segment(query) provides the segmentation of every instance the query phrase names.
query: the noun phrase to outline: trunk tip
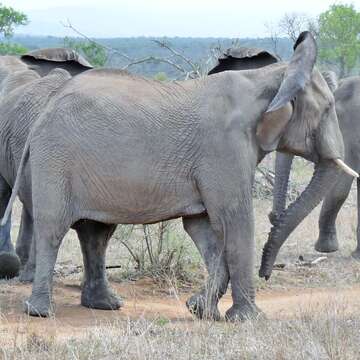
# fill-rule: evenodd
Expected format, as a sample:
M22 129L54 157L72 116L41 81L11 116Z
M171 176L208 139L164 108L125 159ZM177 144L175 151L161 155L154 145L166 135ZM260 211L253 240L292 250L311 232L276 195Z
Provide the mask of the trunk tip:
M260 278L264 278L267 282L269 280L271 276L271 271L272 273L271 269L269 272L268 269L264 269L265 266L261 266L260 270L259 271L259 276Z
M277 252L269 241L264 245L262 256L261 265L259 271L259 277L261 278L265 278L266 281L270 279L272 272L273 266L276 256Z

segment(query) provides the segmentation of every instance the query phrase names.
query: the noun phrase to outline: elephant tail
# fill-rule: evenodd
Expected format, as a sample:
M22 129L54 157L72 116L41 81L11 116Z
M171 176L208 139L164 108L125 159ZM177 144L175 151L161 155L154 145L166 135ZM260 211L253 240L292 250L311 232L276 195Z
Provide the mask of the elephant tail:
M22 174L29 157L30 151L30 136L29 136L26 142L20 163L17 173L17 174L13 189L12 188L12 193L10 198L0 225L3 226L6 224L11 213L13 205L19 190L21 184Z

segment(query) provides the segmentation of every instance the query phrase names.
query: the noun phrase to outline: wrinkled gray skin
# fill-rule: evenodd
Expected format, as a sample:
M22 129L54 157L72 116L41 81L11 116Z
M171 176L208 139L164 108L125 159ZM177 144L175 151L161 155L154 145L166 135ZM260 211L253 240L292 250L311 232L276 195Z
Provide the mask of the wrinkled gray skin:
M90 69L91 65L75 52L69 49L44 49L31 52L21 58L13 56L0 56L0 110L2 115L0 119L0 132L1 136L0 149L0 216L2 217L10 197L19 163L30 128L47 101L48 91L54 90L51 84L47 85L50 80L58 81L54 74L46 80L39 80L40 76L46 76L52 69L60 67L74 74ZM10 217L5 225L0 227L0 278L10 278L15 276L19 273L20 265L25 267L21 273L20 279L24 281L31 281L34 275L35 257L34 251L30 254L32 235L32 218L27 206L23 208L20 230L15 253L10 236L11 221ZM56 90L59 84L54 84Z
M339 125L343 136L345 148L345 161L355 170L360 170L360 145L358 139L360 132L360 122L358 121L360 112L360 103L358 97L360 93L360 77L350 77L340 81L338 88L334 76L327 75L328 83L333 88ZM319 237L315 245L315 249L320 252L332 252L338 250L338 243L336 229L336 221L337 215L348 195L353 181L352 177L344 173L339 178L336 184L326 196L323 203L319 220ZM270 217L273 224L275 224L279 215L286 208L286 194L288 186L288 182L293 156L289 154L278 153L276 159L275 180L273 204L273 208ZM352 255L359 260L360 257L360 221L359 217L360 211L360 184L357 180L358 200L357 248Z
M274 64L261 69L246 71L227 71L202 79L166 84L131 76L121 71L109 70L90 70L70 80L49 103L32 130L24 150L11 199L3 220L5 221L17 193L23 202L32 202L37 259L32 295L26 303L26 312L32 315L48 316L52 308L51 298L53 270L60 244L67 231L72 227L78 232L83 252L86 277L82 292L82 305L117 309L121 304L108 287L105 272L105 249L115 224L147 224L182 216L185 229L194 241L205 260L210 275L204 290L193 296L198 307L192 310L200 317L219 318L217 304L231 280L233 305L225 314L228 320L241 320L258 315L253 281L254 249L252 187L256 166L268 152L279 149L300 155L319 163L315 183L330 174L335 178L339 171L330 159L343 158L343 143L336 116L333 96L321 74L313 68L316 58L316 44L310 33L303 33L298 40L290 63ZM282 219L287 224L291 224L299 218L291 212ZM313 199L301 205L307 210Z

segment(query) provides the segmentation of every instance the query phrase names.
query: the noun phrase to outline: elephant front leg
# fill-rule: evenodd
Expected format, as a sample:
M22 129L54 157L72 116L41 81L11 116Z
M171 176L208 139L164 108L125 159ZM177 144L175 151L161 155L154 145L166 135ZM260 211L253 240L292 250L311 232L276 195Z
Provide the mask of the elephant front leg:
M186 304L190 312L202 319L207 319L220 320L220 313L218 309L218 304L219 300L225 293L227 289L229 280L229 276L224 253L224 244L211 227L209 219L207 215L183 218L184 229L193 240L203 258L208 272L208 278L206 284L203 289L189 298Z
M252 207L245 208L240 209L240 213L225 224L224 235L225 233L226 259L229 270L232 290L233 305L226 313L226 319L230 321L241 321L256 318L261 313L255 304L255 292L253 276L255 247L254 243L253 218L253 212Z
M348 175L343 174L338 181L325 198L322 207L319 220L319 237L315 245L315 250L321 252L327 253L337 251L339 247L338 242L336 228L336 218L350 191L353 178Z

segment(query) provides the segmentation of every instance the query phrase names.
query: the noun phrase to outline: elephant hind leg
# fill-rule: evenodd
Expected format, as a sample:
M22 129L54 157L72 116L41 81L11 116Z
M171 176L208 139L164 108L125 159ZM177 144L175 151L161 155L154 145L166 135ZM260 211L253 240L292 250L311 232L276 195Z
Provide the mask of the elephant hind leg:
M70 224L61 224L61 217L56 215L50 216L42 212L43 213L34 215L34 238L36 249L36 267L34 280L32 288L32 293L30 297L25 303L25 312L32 316L48 317L53 311L52 297L53 277L54 268L59 248L62 240L66 233L70 228Z
M35 245L36 261L35 275L30 298L25 303L24 311L30 315L45 317L51 315L53 311L52 293L53 283L53 274L59 248L65 235L70 229L74 221L74 214L70 211L71 207L69 203L69 192L61 176L53 176L50 181L48 177L40 171L48 168L32 168L32 184L37 184L31 188L33 209L32 213L33 225L33 240ZM43 181L46 177L47 181Z
M353 178L345 174L340 177L338 181L325 198L322 207L319 220L319 237L315 245L315 250L321 252L327 253L336 251L339 249L336 228L336 218L350 191Z
M205 287L199 292L190 297L187 302L187 306L193 314L200 318L208 318L216 320L220 320L220 314L217 306L220 299L225 293L228 287L229 279L229 275L225 259L224 250L224 244L222 240L218 238L211 226L207 215L202 215L188 218L183 218L184 229L193 240L204 260L208 273L208 278Z
M106 249L110 238L116 228L116 225L110 225L88 220L84 220L77 223L74 227L77 232L80 241L83 257L85 272L84 277L84 281L81 298L81 304L86 307L107 310L114 310L120 308L123 304L122 300L113 293L110 288L106 276L105 261Z

